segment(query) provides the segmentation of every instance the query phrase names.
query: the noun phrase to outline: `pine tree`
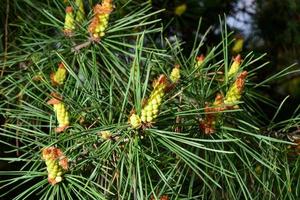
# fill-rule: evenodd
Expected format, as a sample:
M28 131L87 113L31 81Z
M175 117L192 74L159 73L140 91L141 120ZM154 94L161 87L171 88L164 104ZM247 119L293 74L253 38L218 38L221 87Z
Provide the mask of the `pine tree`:
M1 143L9 147L12 156L2 159L20 165L19 170L1 171L0 196L4 198L23 199L207 199L289 199L299 197L299 141L297 128L300 117L298 110L286 121L274 123L284 101L276 108L274 102L258 93L258 87L266 87L267 83L286 75L286 71L280 72L259 83L254 83L253 79L259 75L259 69L266 66L257 64L261 57L256 58L252 53L232 59L228 50L231 44L230 35L221 20L222 37L219 44L200 57L205 38L195 37L193 49L186 55L181 41L161 37L163 29L156 14L164 11L153 11L150 2L103 0L99 2L89 1L68 1L56 0L49 2L26 0L14 3L21 15L16 24L19 31L16 46L11 48L3 65L5 70L1 83L1 91L4 98L0 105L0 109L5 118L5 123L0 127ZM274 105L274 117L269 120L260 105Z

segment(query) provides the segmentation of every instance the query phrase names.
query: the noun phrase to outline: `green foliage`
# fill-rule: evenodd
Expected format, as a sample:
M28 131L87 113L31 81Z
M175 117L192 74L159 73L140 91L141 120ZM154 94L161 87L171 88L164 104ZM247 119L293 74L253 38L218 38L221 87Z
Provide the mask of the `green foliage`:
M1 80L1 92L5 98L0 105L0 109L5 118L5 124L0 127L1 143L9 148L12 156L0 159L20 164L20 169L13 171L1 171L0 196L4 198L8 196L17 199L151 199L159 199L163 194L173 199L297 199L299 195L299 156L293 157L287 146L294 144L283 139L299 126L299 113L297 109L291 119L278 123L274 122L285 101L274 112L274 116L271 120L262 112L261 105L269 105L276 107L272 101L263 97L256 91L258 87L265 87L267 83L288 74L286 70L257 83L252 81L259 73L259 69L266 66L257 64L261 57L256 59L251 52L244 57L237 75L230 79L227 75L232 62L228 50L231 43L226 27L221 24L222 41L209 51L201 68L195 68L196 58L204 44L205 37L195 37L194 44L188 55L183 53L182 42L176 39L170 40L160 38L163 27L158 26L159 19L155 17L160 11L153 11L147 2L139 5L133 1L114 1L116 8L111 14L106 34L99 42L91 41L87 29L92 16L91 1L86 5L87 17L82 24L79 24L72 37L65 36L62 31L65 5L61 0L34 3L30 0L26 0L21 4L15 4L19 11L27 12L32 9L32 15L23 15L15 25L20 32L14 48L9 52L5 66L5 75ZM128 119L133 112L140 114L146 100L152 91L151 84L161 73L168 78L168 89L154 124L144 124L139 128L132 128ZM42 158L42 150L51 146L60 148L68 159L69 169L63 176L63 180L53 185L48 182L45 162ZM230 87L235 84L238 76L244 70L249 71L242 97L234 106L229 106L209 113L206 108L207 102L213 103L217 92L225 95ZM47 103L54 91L60 95L70 117L70 126L63 133L57 133L55 129L58 125L53 106ZM61 86L53 86L50 75L62 61L67 71L67 78ZM200 126L212 113L215 118L215 130L214 134L206 134ZM169 79L171 71L175 64L179 64L181 77L178 82L171 84ZM290 135L296 141L295 135Z

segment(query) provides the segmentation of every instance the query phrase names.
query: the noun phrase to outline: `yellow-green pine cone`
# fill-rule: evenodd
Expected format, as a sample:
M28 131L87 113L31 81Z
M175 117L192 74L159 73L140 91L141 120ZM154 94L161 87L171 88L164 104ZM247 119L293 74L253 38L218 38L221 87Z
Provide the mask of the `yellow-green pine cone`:
M243 49L244 41L243 37L239 36L238 37L237 36L233 47L232 48L232 53L236 54L240 53Z
M51 74L51 76L50 77L53 85L62 85L65 80L67 75L67 71L63 63L60 63L58 68L56 72Z
M77 22L81 23L84 19L85 15L83 0L76 0L75 3L77 7L78 11L77 9L76 16L76 18L75 18Z
M159 106L161 105L163 96L164 96L167 85L166 77L163 75L161 75L158 79L154 81L153 85L153 89L147 102L144 106L141 112L141 121L145 123L152 123L155 118L157 117L159 110Z
M71 6L67 6L66 9L65 21L64 26L64 31L65 35L71 35L75 29L75 24L74 17L73 8Z
M180 78L180 66L179 65L175 65L171 72L170 78L173 83L177 82Z
M231 66L228 73L228 78L230 79L234 77L238 72L240 67L241 60L241 56L238 54L234 59L234 61Z
M101 138L105 140L107 140L111 138L112 134L110 131L101 131L100 134Z
M62 132L58 130L64 129L62 131L67 127L69 126L69 114L65 107L65 104L62 102L61 102L57 104L52 105L54 106L54 110L56 114L58 123L59 125L56 132Z
M49 183L53 185L57 184L57 183L62 181L62 176L64 172L68 169L68 159L65 157L60 149L55 147L47 147L49 148L44 148L42 152L42 159L45 160L46 166L47 166L48 178ZM62 162L63 160L63 164L61 164Z
M183 4L176 6L174 11L175 15L180 16L185 13L187 9L187 6L184 2Z
M129 120L129 122L132 127L133 128L137 128L141 126L142 124L141 125L141 120L139 116L133 113L130 117Z
M69 127L70 122L69 121L69 114L65 107L65 104L61 101L61 97L57 94L56 93L52 93L53 98L48 101L48 104L53 105L53 108L56 115L59 126L54 130L58 133L60 133L62 132Z
M201 55L196 57L196 61L195 68L197 69L201 69L205 59L205 57L202 53Z
M245 82L246 77L248 73L246 72L248 71L242 71L244 72L240 73L236 80L233 84L229 89L225 97L224 102L225 104L229 105L233 105L237 103L240 99L244 88Z
M96 4L93 10L94 12L94 16L88 28L88 30L93 40L99 41L105 34L105 31L108 25L109 18L110 14L113 10L113 7L112 0L103 0L101 4Z

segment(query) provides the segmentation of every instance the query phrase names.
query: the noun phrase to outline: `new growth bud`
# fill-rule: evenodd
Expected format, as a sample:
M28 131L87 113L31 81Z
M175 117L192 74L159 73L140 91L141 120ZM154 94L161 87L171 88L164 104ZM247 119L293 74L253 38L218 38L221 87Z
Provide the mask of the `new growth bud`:
M113 10L112 0L103 0L102 3L103 4L96 4L93 10L94 12L94 16L88 28L88 30L93 40L99 41L105 34L105 31L108 25L109 17L111 13Z
M111 138L112 134L110 131L101 131L100 134L101 138L105 140L107 140Z
M173 83L177 82L180 78L180 65L176 64L172 70L171 73L170 78Z
M85 14L83 0L76 0L75 3L78 9L76 13L76 21L80 23L84 20Z
M244 41L243 37L239 36L237 36L233 46L232 49L232 53L236 54L241 52L243 49Z
M140 117L134 113L130 116L129 121L130 125L131 123L132 128L139 128L142 124Z
M47 167L48 176L48 180L51 185L54 185L62 181L62 176L68 169L68 159L62 152L59 148L53 147L47 147L42 150L42 158L45 162Z
M228 75L228 79L230 79L234 77L235 77L235 76L238 72L240 68L241 60L241 56L238 54L234 59L234 60L229 70Z
M74 17L73 8L71 6L67 6L66 9L65 21L64 26L64 34L68 36L72 35L73 32L75 28L75 24Z
M183 4L176 6L174 11L175 15L180 16L185 13L187 9L187 6L184 2Z
M59 65L59 66L56 72L55 73L51 73L50 78L52 82L53 85L62 85L65 79L66 79L67 71L63 63L61 62Z
M201 69L205 59L205 57L202 53L201 55L196 57L196 61L195 68L197 69Z
M227 105L231 106L237 103L240 99L244 88L245 82L245 80L247 76L247 71L243 71L243 72L239 74L237 78L233 84L229 89L225 97L224 102Z
M53 109L56 114L57 120L59 125L58 126L55 130L57 133L61 133L62 132L67 128L68 128L70 123L69 122L69 114L65 107L65 104L61 101L61 97L57 94L56 93L52 93L53 98L48 101L47 103L51 105L53 105Z

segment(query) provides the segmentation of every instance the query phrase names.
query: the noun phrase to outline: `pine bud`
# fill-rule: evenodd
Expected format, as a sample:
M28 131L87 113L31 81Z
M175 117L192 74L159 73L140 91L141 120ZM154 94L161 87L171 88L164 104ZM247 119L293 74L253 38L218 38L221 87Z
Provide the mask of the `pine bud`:
M64 34L68 36L72 35L73 32L75 28L74 16L73 12L73 8L71 6L67 6L66 9L65 21L64 26Z
M51 73L50 78L52 82L53 85L62 85L65 79L66 79L67 71L63 63L61 62L59 65L59 66L56 72L55 73Z
M187 9L187 5L184 3L182 4L177 6L174 11L175 15L180 16L185 13Z
M113 10L112 0L103 0L102 3L103 4L96 4L93 10L94 12L94 16L89 26L88 30L93 40L99 41L105 34L105 31L108 25L109 16L110 14Z
M53 105L54 113L55 111L57 119L59 126L54 130L58 133L62 132L67 128L69 127L69 114L65 107L65 104L61 101L61 97L57 94L56 93L52 93L53 98L48 101L48 104Z
M129 122L132 127L133 128L137 128L141 126L142 124L141 125L141 120L139 116L134 113L130 116L129 121Z
M141 112L141 121L145 123L151 123L157 117L158 113L159 106L162 104L162 99L164 96L166 87L168 86L166 78L164 75L161 75L158 79L153 82L153 89L151 93L149 98L143 108Z
M224 103L231 106L232 105L236 104L240 99L244 88L245 82L246 77L248 73L246 72L248 71L243 71L243 72L239 74L239 75L233 84L229 89L225 97Z
M177 82L180 78L180 65L176 64L172 70L171 73L170 78L173 83Z
M234 46L232 48L232 52L235 54L240 53L243 49L244 41L243 37L239 36L238 36L235 41Z
M48 176L48 180L50 184L54 185L62 181L62 176L68 169L68 160L67 158L62 152L59 148L53 147L47 147L49 148L44 148L42 151L42 159L46 161L45 162L47 167Z
M111 138L112 134L110 131L101 131L100 134L101 138L105 140L107 140Z
M224 98L222 94L218 93L215 98L215 100L213 104L213 107L218 108L220 108L223 104Z
M241 60L241 56L238 54L234 59L234 61L231 66L228 73L228 78L230 79L234 77L238 72L240 67Z
M85 14L83 0L76 0L75 3L78 9L76 13L76 21L80 23L84 20Z
M196 61L195 68L197 69L201 69L205 59L205 57L202 53L201 55L196 57Z

